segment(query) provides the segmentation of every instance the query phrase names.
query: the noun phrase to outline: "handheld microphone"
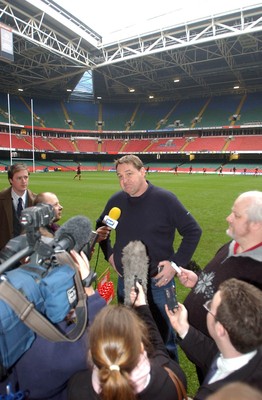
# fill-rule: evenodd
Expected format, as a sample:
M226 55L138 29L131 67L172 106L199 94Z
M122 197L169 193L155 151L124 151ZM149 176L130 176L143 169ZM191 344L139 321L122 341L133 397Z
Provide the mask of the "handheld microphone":
M123 267L124 283L125 299L124 301L125 305L131 305L130 299L129 295L134 285L136 290L136 282L138 281L142 286L146 295L147 293L148 274L149 260L145 245L140 241L131 241L123 248L122 255L123 253L122 260Z
M109 214L104 217L103 222L104 224L113 229L117 229L116 228L118 224L118 219L119 219L121 214L121 210L117 207L113 207L109 212Z
M55 233L55 239L53 245L55 253L64 250L69 251L73 249L77 251L77 252L81 251L84 246L89 240L92 231L91 222L87 217L79 215L71 218L60 227Z

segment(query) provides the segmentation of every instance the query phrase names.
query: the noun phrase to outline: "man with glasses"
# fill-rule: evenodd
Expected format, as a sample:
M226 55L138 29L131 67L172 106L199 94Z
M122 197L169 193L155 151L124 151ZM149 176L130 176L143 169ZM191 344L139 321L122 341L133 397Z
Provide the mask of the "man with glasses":
M177 277L183 285L192 289L185 300L184 304L188 311L190 324L201 331L209 337L209 333L206 324L206 317L204 308L202 307L205 302L213 297L214 293L218 290L219 284L228 279L234 277L249 282L262 289L262 191L249 191L241 194L235 201L230 214L226 219L228 224L227 234L233 239L221 247L216 254L199 275L191 271L181 267L181 274ZM200 384L203 380L203 371L197 368L198 377Z
M262 390L262 307L262 291L249 283L232 278L223 282L219 287L212 300L208 300L202 307L206 313L206 323L210 338L189 324L187 310L185 306L179 303L179 307L171 312L166 306L166 311L172 325L180 338L179 344L190 360L207 372L204 380L193 399L202 400L228 383L240 381Z
M1 228L0 243L0 250L4 247L9 240L14 237L20 235L22 228L19 220L22 209L33 205L35 194L28 189L29 177L28 167L23 163L17 163L10 166L8 170L8 179L11 186L9 188L5 189L0 192L0 224Z

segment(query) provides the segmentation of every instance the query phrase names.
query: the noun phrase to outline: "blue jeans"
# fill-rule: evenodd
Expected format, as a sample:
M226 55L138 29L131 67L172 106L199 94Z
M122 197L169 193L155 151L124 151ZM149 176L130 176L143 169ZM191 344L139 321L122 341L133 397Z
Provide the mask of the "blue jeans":
M172 327L169 320L165 310L166 299L165 294L165 288L175 285L174 280L171 280L167 285L160 287L155 286L156 281L153 277L149 280L147 296L148 302L150 309L163 340L171 358L178 362L178 354L176 342L176 333ZM124 303L124 282L123 278L118 278L117 294L118 302L120 303Z

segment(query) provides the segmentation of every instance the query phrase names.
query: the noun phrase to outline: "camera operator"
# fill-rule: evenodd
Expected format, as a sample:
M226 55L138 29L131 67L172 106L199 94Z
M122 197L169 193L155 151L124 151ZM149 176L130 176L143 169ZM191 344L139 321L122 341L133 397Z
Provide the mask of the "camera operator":
M43 236L53 237L55 233L60 227L57 223L62 217L63 206L60 203L59 199L54 193L50 192L44 192L37 194L34 201L34 205L40 204L49 204L53 207L54 211L54 219L49 224L44 227L40 227L40 231ZM105 225L95 230L98 235L96 242L98 243L108 237L108 229Z
M57 223L62 217L63 206L60 203L59 199L54 193L50 192L42 192L37 195L34 201L34 205L43 204L48 204L52 206L54 210L54 217L52 221L48 224L46 226L40 227L39 231L40 231L41 235L45 237L54 237L55 233L61 227ZM96 230L97 236L93 246L103 240L108 237L108 229L105 225ZM91 250L90 258L94 251L94 246Z
M106 305L106 302L92 286L85 287L85 291L87 295L88 319L88 324L84 333L81 338L74 342L52 342L45 339L38 335L30 348L17 362L13 368L11 374L5 381L0 384L0 393L5 393L5 388L8 383L11 383L12 387L22 391L29 390L29 398L37 400L39 399L66 400L66 387L68 379L75 373L79 371L87 368L87 359L86 355L88 351L87 344L87 333L88 329L98 311ZM82 251L79 255L74 249L69 252L79 269L82 280L87 282L90 275L90 268L88 259ZM59 328L66 333L72 329L72 324L75 324L73 309L63 322L58 324Z
M35 213L41 215L41 207L45 204L52 206L53 210L53 216L49 215L49 217L44 225L41 223L37 228L42 238L42 240L48 243L49 239L47 238L53 238L60 227L57 223L62 217L63 206L60 203L57 195L51 192L44 192L37 194L33 202L33 207L39 207ZM6 245L0 252L0 264L7 260L12 256L13 256L23 249L28 245L28 238L25 233L15 238L11 239ZM107 227L103 226L96 230L97 235L95 243L105 239L108 234ZM13 263L13 269L25 262L24 257L14 265ZM94 250L92 247L90 257L93 254Z
M54 193L50 192L44 192L37 194L37 195L34 200L34 205L37 205L41 203L44 204L49 204L53 207L54 211L54 219L49 224L44 227L40 227L40 231L43 236L53 237L55 233L59 228L60 227L57 223L62 217L62 213L63 207L60 203L58 198Z
M54 208L48 204L38 204L40 205L25 208L21 213L20 221L23 228L24 233L9 240L5 247L0 252L0 265L1 263L0 274L11 269L15 269L23 264L28 262L28 256L32 256L33 252L36 256L39 251L41 252L49 247L44 248L45 243L49 244L54 236L48 237L41 235L40 229L45 226L50 224L54 220L55 214ZM49 257L51 249L47 250L47 257ZM38 247L42 245L42 249ZM41 255L45 255L45 252Z

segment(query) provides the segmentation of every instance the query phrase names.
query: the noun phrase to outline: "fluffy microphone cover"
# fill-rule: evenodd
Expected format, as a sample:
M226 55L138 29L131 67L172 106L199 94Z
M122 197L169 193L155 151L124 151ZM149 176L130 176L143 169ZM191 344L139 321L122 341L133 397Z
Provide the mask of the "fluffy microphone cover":
M127 305L131 305L130 299L129 294L130 296L131 289L134 285L135 277L139 280L141 280L142 284L145 294L147 294L148 271L149 261L145 245L140 241L131 241L124 248L122 254L122 261L124 276L125 303Z
M78 253L82 249L85 244L88 243L92 231L91 222L87 217L79 215L71 218L66 222L56 231L55 235L55 239L58 241L68 237L72 238L74 243L74 248Z

